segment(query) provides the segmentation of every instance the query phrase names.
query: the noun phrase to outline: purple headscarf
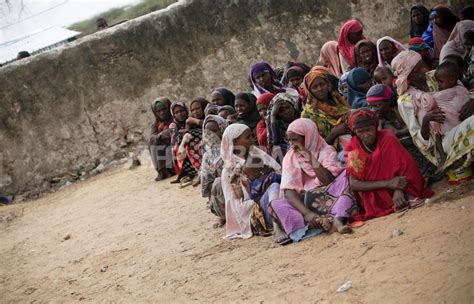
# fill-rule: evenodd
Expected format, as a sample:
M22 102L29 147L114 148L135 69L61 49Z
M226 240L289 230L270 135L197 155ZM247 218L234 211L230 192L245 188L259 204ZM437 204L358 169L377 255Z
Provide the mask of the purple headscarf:
M275 91L284 92L283 87L284 87L280 82L276 74L273 69L268 63L264 62L256 62L252 67L249 76L250 79L254 88L254 93L257 97L260 95L269 91L265 89L258 85L255 79L256 74L263 72L268 72L271 76L272 82L272 86L277 90ZM270 93L274 93L276 92L272 92Z

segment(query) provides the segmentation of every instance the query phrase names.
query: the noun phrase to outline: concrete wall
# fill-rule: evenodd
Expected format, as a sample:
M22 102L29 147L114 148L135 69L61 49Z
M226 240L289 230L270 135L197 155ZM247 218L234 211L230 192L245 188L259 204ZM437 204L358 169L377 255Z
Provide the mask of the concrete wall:
M274 65L293 59L312 64L316 63L320 46L328 40L336 40L341 23L352 17L360 18L366 26L365 36L375 39L387 34L400 39L408 34L410 1L354 0L350 1L312 0L220 0L181 1L164 10L147 15L110 29L84 38L65 47L0 68L0 194L10 194L34 189L38 191L48 189L50 178L72 172L91 169L101 161L122 157L138 143L144 143L152 118L149 107L151 100L160 95L189 100L197 96L208 96L214 87L225 86L237 91L248 89L247 74L253 62L264 59ZM463 1L451 1L457 11ZM435 1L426 1L428 7Z

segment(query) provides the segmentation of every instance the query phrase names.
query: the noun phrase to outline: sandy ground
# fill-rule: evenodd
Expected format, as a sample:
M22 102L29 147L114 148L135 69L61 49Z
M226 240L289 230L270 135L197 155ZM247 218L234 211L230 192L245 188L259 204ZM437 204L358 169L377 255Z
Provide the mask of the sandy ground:
M128 170L127 164L34 201L0 208L0 299L2 303L11 302L173 302L336 303L474 303L474 183L455 189L455 193L446 193L446 182L437 185L439 195L424 207L410 211L402 216L398 214L370 221L351 235L324 235L284 247L273 248L271 238L255 237L249 240L226 241L222 239L223 229L211 229L214 218L206 208L204 199L200 197L198 189L189 188L181 190L167 181L153 182L154 171L148 163L134 170ZM353 289L337 294L336 289L349 280L353 282ZM403 235L391 236L394 229L401 229Z

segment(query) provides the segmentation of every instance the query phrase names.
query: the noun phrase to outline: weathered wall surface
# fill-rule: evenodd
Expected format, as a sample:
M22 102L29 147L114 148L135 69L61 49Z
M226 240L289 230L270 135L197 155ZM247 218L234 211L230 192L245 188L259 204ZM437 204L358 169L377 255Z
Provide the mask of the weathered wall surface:
M179 2L166 9L82 39L64 48L18 62L0 69L0 194L7 194L34 189L46 189L50 178L71 171L75 172L94 167L101 160L122 157L138 143L144 143L152 118L149 107L151 100L160 95L189 100L197 96L208 96L214 87L225 86L237 91L248 90L247 74L253 62L264 59L274 65L293 59L312 64L316 63L320 46L327 40L336 40L341 23L352 17L360 18L366 26L365 36L375 39L387 34L398 38L407 36L409 24L409 9L411 1L352 0L348 1L314 0L258 0L201 0ZM456 11L463 5L462 1L450 1ZM428 8L435 1L426 1Z

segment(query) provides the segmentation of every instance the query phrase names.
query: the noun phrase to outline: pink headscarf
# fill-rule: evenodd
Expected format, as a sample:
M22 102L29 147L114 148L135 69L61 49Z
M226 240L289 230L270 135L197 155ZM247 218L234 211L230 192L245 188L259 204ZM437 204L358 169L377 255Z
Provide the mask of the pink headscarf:
M394 72L394 76L397 77L396 84L397 89L399 96L407 92L409 86L408 81L408 77L414 68L422 59L421 55L415 51L407 50L399 53L392 61L391 65Z
M227 127L223 133L221 145L221 157L224 162L224 166L221 178L221 182L225 200L226 226L226 239L243 238L249 238L253 236L250 222L255 202L249 198L248 190L241 185L244 198L236 198L232 189L231 181L231 177L241 175L245 160L234 153L234 141L246 131L251 129L247 126L239 123L234 123ZM249 152L249 156L262 160L265 165L272 167L275 171L280 172L281 168L279 164L265 152L252 145Z
M341 172L342 168L337 165L337 154L335 149L326 143L319 133L316 125L312 120L305 118L299 118L291 123L288 128L288 132L292 132L305 137L305 146L325 169L327 169L335 176ZM280 188L282 190L294 190L299 193L313 189L321 184L314 171L312 164L291 148L284 157L282 166L283 170L282 178Z
M344 58L352 67L356 67L355 58L355 45L348 41L348 33L355 33L364 29L362 25L358 20L352 19L348 21L341 27L338 39L338 48L340 53ZM365 40L365 37L360 38Z
M466 51L463 41L463 35L467 32L474 29L474 21L470 20L464 20L457 23L450 35L446 44L442 48L440 54L440 64L448 54L453 54L458 55L464 58Z
M380 50L380 46L381 42L385 41L385 40L389 41L393 43L396 49L396 53L394 57L400 53L401 52L407 50L407 48L402 44L389 36L385 36L377 40L376 46L379 65L380 66L384 66L384 62L381 55Z
M340 78L341 72L340 62L337 49L338 43L335 41L327 41L322 47L320 51L319 64L328 68L329 72L336 77Z

